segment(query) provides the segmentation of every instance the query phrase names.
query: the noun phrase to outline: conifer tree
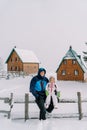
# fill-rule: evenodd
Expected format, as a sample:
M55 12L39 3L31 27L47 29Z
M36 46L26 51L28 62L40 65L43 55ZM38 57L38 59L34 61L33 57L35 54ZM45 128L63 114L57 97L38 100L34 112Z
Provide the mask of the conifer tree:
M4 71L3 70L3 61L1 57L0 58L0 72Z
M87 62L87 51L83 51L84 56L83 57L84 61ZM85 44L87 45L87 41Z

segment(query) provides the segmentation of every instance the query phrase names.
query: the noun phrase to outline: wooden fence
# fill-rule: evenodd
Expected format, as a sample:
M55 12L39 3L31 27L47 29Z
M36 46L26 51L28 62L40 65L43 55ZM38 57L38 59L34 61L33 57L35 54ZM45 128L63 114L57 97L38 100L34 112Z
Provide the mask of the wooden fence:
M77 92L77 101L74 100L60 99L59 103L77 103L78 105L78 117L80 121L83 117L82 108L82 102L85 102L87 102L87 100L83 100L83 101L81 99L81 93L79 92ZM25 95L25 100L23 101L14 101L14 106L16 102L17 103L19 104L22 103L26 104L25 105L25 111L24 114L25 112L25 117L24 118L26 122L27 119L31 119L29 117L29 104L31 103L35 103L35 101L29 101L29 95L27 92ZM12 101L13 103L13 93L11 93L10 96L10 98L6 97L7 98L0 98L0 100L4 100L4 103L9 103L10 107L9 111L6 111L0 110L0 113L7 113L8 114L8 118L12 117L11 116L11 112L13 104ZM68 117L69 119L70 116L65 117L67 116L64 117L67 118ZM60 118L59 115L58 118ZM73 118L73 116L70 117Z
M12 106L13 94L14 93L11 93L9 98L7 97L0 97L0 101L4 101L4 103L8 103L9 107L9 110L0 110L0 113L6 113L8 118L9 119L10 119Z

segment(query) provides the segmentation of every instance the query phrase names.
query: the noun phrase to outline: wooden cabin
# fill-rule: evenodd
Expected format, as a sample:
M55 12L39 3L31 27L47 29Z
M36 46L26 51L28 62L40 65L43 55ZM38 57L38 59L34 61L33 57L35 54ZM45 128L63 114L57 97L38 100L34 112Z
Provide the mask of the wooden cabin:
M7 71L14 72L24 72L26 74L34 74L38 72L39 66L39 61L35 54L34 53L34 52L27 50L19 49L15 47L16 48L13 48L11 52L6 61L7 65Z
M81 59L81 56L80 55L76 55L78 54L73 50L71 46L70 47L66 54L63 58L59 66L56 71L57 75L57 80L67 80L76 81L74 80L79 81L84 81L84 75L87 70L84 64Z

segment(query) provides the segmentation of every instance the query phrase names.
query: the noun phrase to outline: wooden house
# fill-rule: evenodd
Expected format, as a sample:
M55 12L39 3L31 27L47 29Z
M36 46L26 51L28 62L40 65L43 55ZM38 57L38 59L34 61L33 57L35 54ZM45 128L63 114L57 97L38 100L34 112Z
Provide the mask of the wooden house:
M15 47L16 48L13 48L11 52L6 61L7 65L7 71L14 72L24 72L26 74L33 74L38 72L39 65L39 61L35 54L34 53L34 52L27 50L19 49Z
M73 50L71 46L70 47L66 54L63 58L59 66L56 71L57 75L57 80L72 80L70 81L74 80L79 81L84 81L84 75L87 70L84 64L81 59L81 56L80 55L76 55L78 54Z

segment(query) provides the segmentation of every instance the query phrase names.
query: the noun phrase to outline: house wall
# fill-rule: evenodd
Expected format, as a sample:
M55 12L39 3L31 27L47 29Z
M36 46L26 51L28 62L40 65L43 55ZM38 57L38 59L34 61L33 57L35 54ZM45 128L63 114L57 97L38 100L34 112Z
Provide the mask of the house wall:
M7 66L8 71L23 71L23 64L21 60L18 56L14 50L10 57L8 61Z
M7 70L13 72L14 71L18 72L22 71L26 74L38 73L36 72L38 72L39 64L37 63L22 63L21 59L19 57L14 50L10 57L7 64Z
M81 68L77 61L76 62L75 64L72 64L72 59L68 59L66 64L65 64L62 62L57 72L57 80L77 80L77 81L79 80L83 81L84 79L84 73ZM77 74L79 75L75 75L74 73L74 70L78 70L79 73ZM64 75L61 74L62 70L65 70L66 72L66 74Z
M23 71L27 74L32 74L37 73L39 68L39 64L37 63L31 63L27 64L29 63L24 63L23 66Z

